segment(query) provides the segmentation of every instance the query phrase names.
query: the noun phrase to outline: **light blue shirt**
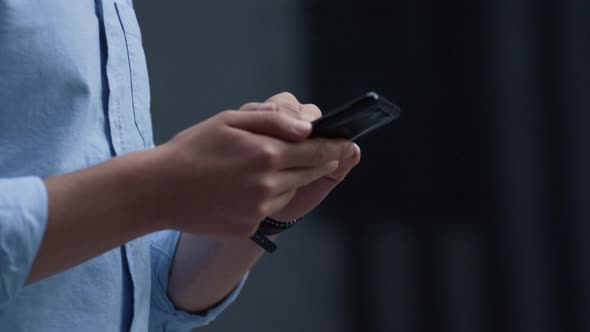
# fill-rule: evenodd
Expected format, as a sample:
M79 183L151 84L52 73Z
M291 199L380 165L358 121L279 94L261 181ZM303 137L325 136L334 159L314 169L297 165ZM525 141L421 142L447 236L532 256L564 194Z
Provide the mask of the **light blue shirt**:
M147 331L187 331L211 322L236 296L242 284L220 304L201 316L176 310L166 295L170 267L179 235L177 231L163 231L137 239L59 274L26 286L24 286L44 233L48 212L47 192L41 178L85 168L121 154L154 146L149 111L150 96L146 65L138 23L130 0L0 0L0 331Z

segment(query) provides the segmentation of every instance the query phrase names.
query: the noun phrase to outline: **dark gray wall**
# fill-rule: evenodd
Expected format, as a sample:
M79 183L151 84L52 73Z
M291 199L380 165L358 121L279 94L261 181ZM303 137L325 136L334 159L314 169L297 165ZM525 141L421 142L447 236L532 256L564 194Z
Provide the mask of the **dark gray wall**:
M222 110L287 89L319 106L332 106L372 88L397 101L403 109L401 120L360 140L364 160L313 216L281 239L279 253L264 258L252 274L241 298L207 331L446 331L453 332L494 331L590 331L590 251L587 243L590 236L590 173L588 92L590 73L589 23L590 1L506 0L497 1L379 0L303 1L271 0L243 2L222 0L173 3L138 1L153 85L153 114L157 140L161 143L177 131Z
M246 102L263 100L276 93L287 90L305 98L309 93L307 74L307 55L305 39L305 23L300 20L301 12L299 1L271 0L246 2L221 0L217 1L188 1L171 3L158 1L137 1L135 5L143 32L144 44L147 54L153 98L152 109L156 139L161 142L171 137L178 131L223 110L236 108Z

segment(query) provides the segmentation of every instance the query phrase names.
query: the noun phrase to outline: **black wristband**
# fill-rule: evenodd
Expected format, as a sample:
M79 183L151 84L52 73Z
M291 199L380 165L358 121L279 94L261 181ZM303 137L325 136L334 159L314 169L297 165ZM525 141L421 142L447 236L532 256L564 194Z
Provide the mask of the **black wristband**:
M272 254L277 248L276 244L267 238L266 235L272 235L277 234L294 226L301 218L288 222L282 222L266 217L260 224L255 234L251 236L251 239L266 251Z

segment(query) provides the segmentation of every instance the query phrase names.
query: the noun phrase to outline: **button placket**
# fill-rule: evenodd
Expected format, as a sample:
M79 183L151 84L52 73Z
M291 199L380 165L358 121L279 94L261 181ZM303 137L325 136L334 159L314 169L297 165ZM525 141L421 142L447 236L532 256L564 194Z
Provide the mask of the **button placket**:
M111 137L115 153L119 155L138 150L146 147L146 133L151 136L151 126L145 130L141 129L139 112L150 112L147 108L137 109L134 103L135 96L140 94L134 91L133 83L134 79L133 74L135 70L147 70L144 68L134 69L130 49L128 43L125 24L131 26L126 10L133 10L126 4L122 4L118 1L102 0L104 27L107 45L107 64L106 68L109 91L109 122L111 130ZM145 87L141 93L149 95L149 88Z

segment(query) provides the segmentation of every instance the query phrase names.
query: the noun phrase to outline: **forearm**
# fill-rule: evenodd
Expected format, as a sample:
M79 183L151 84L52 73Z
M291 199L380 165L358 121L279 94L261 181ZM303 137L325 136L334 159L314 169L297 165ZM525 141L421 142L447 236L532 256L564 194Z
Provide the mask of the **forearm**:
M33 282L72 267L137 237L154 230L150 228L150 224L143 222L141 213L142 207L140 203L145 195L144 181L138 177L138 170L146 168L137 166L147 163L148 154L142 152L117 158L87 169L63 175L45 178L49 204L47 225L39 251L35 259L27 282Z
M184 233L180 237L170 274L168 289L168 295L177 308L190 312L200 312L215 305L230 293L244 276L255 264L264 252L261 248L247 237L220 237L200 236Z

